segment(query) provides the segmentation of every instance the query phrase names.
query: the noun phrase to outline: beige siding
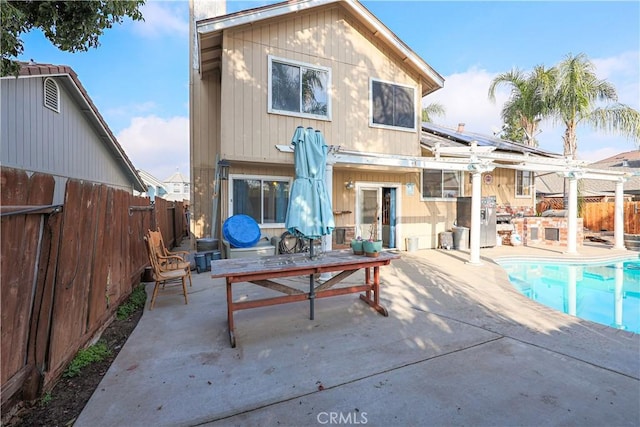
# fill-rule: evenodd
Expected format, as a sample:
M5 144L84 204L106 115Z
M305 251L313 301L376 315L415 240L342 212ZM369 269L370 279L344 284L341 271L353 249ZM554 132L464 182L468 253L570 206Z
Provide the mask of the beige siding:
M416 87L416 111L419 111L421 89L416 80L406 69L395 64L401 62L365 31L341 8L337 6L311 13L295 14L282 20L270 21L225 32L222 62L222 121L225 125L221 132L221 157L233 160L280 163L292 161L292 157L275 149L275 144L288 144L297 125L310 126L322 131L329 145L339 145L349 149L395 154L419 155L418 133L369 127L369 77ZM331 97L332 107L331 121L309 119L267 113L268 79L268 55L331 68L332 78Z
M535 201L530 197L515 196L515 171L512 169L497 168L491 172L493 179L491 184L486 184L484 178L487 174L483 174L481 193L483 197L488 196L496 196L496 203L499 208L512 207L512 208L527 207L535 207ZM471 186L469 182L469 174L465 174L465 181L466 195L471 195Z
M191 97L191 124L190 155L192 191L191 197L192 231L196 237L209 236L213 235L211 228L213 190L215 177L216 155L220 149L220 124L218 112L220 108L220 91L219 74L215 72L201 78L197 73L192 80Z

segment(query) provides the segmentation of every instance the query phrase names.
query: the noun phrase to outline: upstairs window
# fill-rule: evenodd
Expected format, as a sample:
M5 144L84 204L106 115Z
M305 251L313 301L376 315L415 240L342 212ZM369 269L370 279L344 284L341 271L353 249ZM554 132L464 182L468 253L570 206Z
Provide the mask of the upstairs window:
M59 88L57 84L54 79L50 78L46 78L44 81L44 106L56 112L60 113L60 99Z
M445 171L424 169L422 172L422 199L441 198L456 198L461 196L461 172L455 171Z
M371 79L370 82L370 106L371 110L370 115L370 126L379 127L398 128L402 130L416 131L416 91L413 87L402 85Z
M294 61L281 59L269 56L269 73L268 112L327 120L331 118L329 90L331 79L330 69Z
M525 171L515 170L516 177L515 194L516 197L530 197L532 194L533 182L533 172L529 171Z

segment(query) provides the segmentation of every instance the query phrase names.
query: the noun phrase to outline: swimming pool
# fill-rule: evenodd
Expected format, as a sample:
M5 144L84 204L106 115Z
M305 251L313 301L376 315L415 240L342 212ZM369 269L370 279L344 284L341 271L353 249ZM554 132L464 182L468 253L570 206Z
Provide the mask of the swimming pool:
M628 260L612 261L597 263L562 263L547 261L497 261L505 269L513 286L527 297L549 307L577 317L620 329L640 333L640 259L636 258Z

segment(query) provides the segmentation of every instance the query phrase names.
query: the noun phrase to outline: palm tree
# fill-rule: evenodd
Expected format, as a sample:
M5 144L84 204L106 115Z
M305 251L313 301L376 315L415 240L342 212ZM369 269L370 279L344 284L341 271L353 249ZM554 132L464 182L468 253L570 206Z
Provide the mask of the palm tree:
M553 115L555 119L563 122L566 128L563 138L564 144L564 155L575 159L577 154L577 142L576 127L583 121L596 129L628 136L636 141L640 141L640 113L629 106L619 103L615 87L606 81L597 79L594 64L582 53L576 56L568 55L557 66L557 85L555 94L552 104ZM613 105L596 106L597 101L613 102Z
M321 72L310 69L304 69L302 76L302 94L303 112L306 112L316 114L326 114L327 104L316 100L316 90L324 91L324 85L321 76Z
M550 101L555 79L555 69L547 69L543 66L536 66L532 72L528 74L516 68L506 73L500 74L494 78L489 88L488 95L491 100L495 102L495 93L498 86L506 85L511 87L511 94L509 100L505 103L501 114L504 122L512 126L516 124L522 129L524 136L521 142L526 145L534 146L538 145L535 137L538 132L538 125L543 118L550 113Z
M445 116L445 107L439 103L435 102L428 105L422 109L422 122L432 122L434 116Z

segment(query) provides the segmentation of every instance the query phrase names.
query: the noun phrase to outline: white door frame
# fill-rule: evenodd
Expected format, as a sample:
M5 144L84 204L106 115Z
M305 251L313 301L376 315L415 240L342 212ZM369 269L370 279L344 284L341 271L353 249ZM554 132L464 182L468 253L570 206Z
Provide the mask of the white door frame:
M355 236L360 235L364 240L368 239L368 230L361 230L360 217L361 219L361 210L360 189L364 188L369 189L378 189L379 191L380 215L382 215L382 188L392 188L396 189L396 195L395 214L396 218L401 218L402 194L402 184L395 182L377 182L357 181L355 184ZM396 222L395 231L395 244L396 248L400 248L401 236L402 236L400 223ZM379 224L380 230L383 224Z

